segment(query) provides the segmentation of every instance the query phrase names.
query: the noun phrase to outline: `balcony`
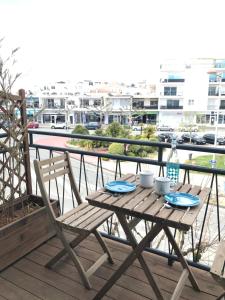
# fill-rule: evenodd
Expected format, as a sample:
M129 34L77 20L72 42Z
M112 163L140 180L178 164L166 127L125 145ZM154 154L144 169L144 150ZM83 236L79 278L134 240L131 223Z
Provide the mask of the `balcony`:
M0 298L5 299L52 299L56 300L69 299L78 299L83 300L92 299L97 292L104 284L118 267L130 250L130 247L118 241L109 240L107 243L113 254L113 258L116 263L112 266L106 263L92 276L92 290L88 290L84 288L72 262L68 257L66 258L51 270L44 267L45 262L58 251L61 246L57 239L53 238L8 268L0 274L0 281L1 285ZM138 299L142 300L155 299L152 291L139 264L136 261L121 278L109 291L104 299L127 299L134 300ZM157 255L146 252L146 259L149 263L153 263L153 272L156 277L165 299L171 297L174 287L180 274L180 269L178 265L174 264L172 268L167 264L167 260ZM223 291L216 284L206 271L194 270L202 289L201 293L195 292L189 284L187 284L182 295L182 299L191 300L214 299ZM96 260L96 256L101 252L98 246L92 236L78 247L77 253L87 268ZM13 296L9 298L9 295Z
M143 107L145 108L143 109L158 109L158 105L147 105Z
M73 169L83 198L88 194L103 186L105 181L119 177L128 172L136 173L142 168L151 167L155 174L163 174L166 163L165 153L170 146L166 143L151 142L138 140L114 139L103 137L77 135L29 130L29 142L31 162L35 158L45 159L66 150L71 153ZM0 280L1 284L0 299L9 299L7 295L15 295L22 299L92 299L96 293L110 277L113 272L120 264L130 249L128 241L115 230L115 220L109 220L108 225L101 229L113 254L115 265L104 264L91 279L93 289L89 291L84 288L71 260L66 257L51 269L46 269L43 264L62 247L57 239L53 238L28 254L2 272ZM225 170L213 168L200 167L184 160L180 165L182 182L191 183L197 185L203 183L212 188L212 202L208 202L203 206L201 215L191 232L185 233L183 237L184 252L188 249L187 259L201 286L201 292L195 292L188 281L182 293L182 299L215 299L223 291L210 276L209 271L215 248L214 243L224 236L224 220L223 193L221 189ZM166 299L171 296L181 271L180 265L176 261L178 257L174 257L172 249L157 242L151 244L151 248L146 248L145 255L148 262L152 264L154 274ZM139 264L135 262L112 288L104 299L156 299ZM112 155L101 152L70 148L65 148L64 143L70 138L96 141L113 142L131 145L153 146L157 148L157 157L150 159L120 155ZM99 250L98 246L91 237L79 246L77 252L87 268L95 260ZM192 152L225 154L225 149L202 146L181 145L177 147L179 152ZM212 225L215 236L210 237L215 241L206 248L212 257L206 259L202 250L209 237L206 224L208 219L214 220ZM39 195L34 175L32 176L33 191ZM60 183L60 190L68 191L68 182ZM141 229L147 232L151 225L143 222ZM61 209L64 209L68 199L68 195L61 204ZM168 266L168 260L173 262L172 266ZM105 162L104 157L111 160ZM52 185L48 188L53 190ZM138 228L137 237L140 232Z
M164 105L159 107L161 108L159 109L167 109L171 110L178 109L183 109L183 106L176 105L178 106L172 106Z
M181 83L185 82L185 79L179 78L180 79L176 78L178 79L175 78L173 79L163 79L162 78L161 83L180 83L183 82Z

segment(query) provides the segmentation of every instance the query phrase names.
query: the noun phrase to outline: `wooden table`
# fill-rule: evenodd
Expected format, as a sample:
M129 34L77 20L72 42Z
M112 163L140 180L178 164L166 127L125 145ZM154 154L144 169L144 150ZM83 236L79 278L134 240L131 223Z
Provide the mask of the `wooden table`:
M173 248L175 253L178 257L183 269L182 273L172 296L171 300L179 299L186 281L188 277L194 289L200 291L198 284L171 232L169 227L186 231L190 229L196 218L202 206L209 195L211 189L187 184L178 184L174 187L174 191L185 192L194 195L198 195L201 201L199 205L190 209L185 208L184 210L170 209L166 209L164 205L165 203L163 197L156 194L153 188L142 188L137 182L137 187L135 191L125 194L113 196L106 192L102 189L86 197L86 198L91 205L107 209L115 212L122 227L133 249L118 269L107 282L94 298L96 300L102 298L112 286L135 260L138 259L142 267L149 282L152 287L157 299L162 300L164 299L160 290L149 267L142 256L142 252L149 243L163 230ZM150 221L154 223L151 229L143 239L138 244L131 230L142 220ZM135 182L135 175L129 174L122 179L131 182ZM127 220L126 216L132 216L131 221Z

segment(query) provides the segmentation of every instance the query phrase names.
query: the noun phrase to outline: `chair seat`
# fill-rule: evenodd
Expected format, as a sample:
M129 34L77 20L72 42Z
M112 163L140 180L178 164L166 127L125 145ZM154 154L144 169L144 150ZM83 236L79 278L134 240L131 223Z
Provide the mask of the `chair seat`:
M211 268L210 272L214 278L219 283L225 288L225 241L221 241L217 249L215 258L214 259L213 264Z
M82 203L77 207L73 209L61 216L56 219L57 224L65 229L73 231L89 231L89 232L94 230L98 227L105 221L113 214L112 212L107 210L95 207L87 203Z

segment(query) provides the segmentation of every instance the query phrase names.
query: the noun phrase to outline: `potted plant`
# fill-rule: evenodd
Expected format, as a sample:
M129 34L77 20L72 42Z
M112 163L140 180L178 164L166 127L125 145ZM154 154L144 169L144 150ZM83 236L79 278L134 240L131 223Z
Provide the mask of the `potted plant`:
M0 242L1 246L0 255L0 271L54 235L55 233L50 223L41 197L32 194L32 189L29 150L26 113L25 90L20 90L18 96L12 95L12 86L20 76L19 72L13 75L10 68L15 63L15 55L18 49L14 49L8 58L4 60L0 57L0 127L1 131L0 136ZM57 201L53 201L53 207L57 214L58 208Z

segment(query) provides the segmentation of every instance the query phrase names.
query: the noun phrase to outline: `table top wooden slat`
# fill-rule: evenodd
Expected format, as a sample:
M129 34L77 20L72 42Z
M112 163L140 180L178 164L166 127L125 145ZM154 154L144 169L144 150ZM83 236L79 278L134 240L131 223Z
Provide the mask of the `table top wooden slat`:
M133 210L136 207L141 203L139 202L143 202L143 201L146 197L150 196L153 191L153 188L149 189L150 188L146 188L144 189L136 196L132 198L129 202L122 206L125 208Z
M182 219L182 223L184 223L191 226L195 220L197 215L198 215L202 207L207 200L209 196L210 192L210 188L204 187L198 195L201 200L200 204L197 206L195 208L194 206L192 211L195 213L191 214L186 214L184 218Z
M135 206L135 211L139 212L140 213L145 213L143 212L150 208L157 199L159 199L160 196L158 194L154 193L152 193L152 194L145 198L143 200L136 208Z

